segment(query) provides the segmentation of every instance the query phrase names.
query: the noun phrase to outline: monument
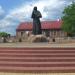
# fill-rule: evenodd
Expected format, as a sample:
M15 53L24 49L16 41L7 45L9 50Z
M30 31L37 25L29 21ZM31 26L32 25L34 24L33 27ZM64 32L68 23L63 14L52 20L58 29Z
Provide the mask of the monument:
M34 7L31 17L33 20L33 30L32 32L35 36L36 35L42 34L41 25L40 18L42 18L42 16L40 12L40 11L37 10L37 7Z
M40 19L41 17L42 19L42 16L40 12L39 10L38 12L36 5L33 9L31 17L33 20L33 25L32 34L29 38L30 41L33 42L47 42L48 41L45 35L42 34L41 24Z

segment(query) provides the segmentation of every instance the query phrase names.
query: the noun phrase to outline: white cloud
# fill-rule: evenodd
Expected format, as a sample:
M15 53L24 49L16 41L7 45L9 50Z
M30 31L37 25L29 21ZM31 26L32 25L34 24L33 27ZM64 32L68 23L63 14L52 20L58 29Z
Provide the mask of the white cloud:
M34 6L37 6L39 11L41 11L43 18L42 16L42 20L52 19L56 19L60 18L63 10L65 6L69 4L68 1L62 0L47 0L49 1L45 0L37 0L39 1L34 1L27 4L23 4L23 5L19 7L14 9L15 10L10 11L10 15L14 16L14 17L18 19L16 20L23 21L30 21L31 19L31 14ZM70 0L69 2L71 2Z
M1 5L0 8L0 16L2 16L5 12L3 8L2 7Z
M23 4L18 7L15 8L9 11L9 13L4 17L5 18L1 20L0 23L0 29L2 30L3 29L4 30L4 28L8 28L6 29L5 30L5 31L9 31L8 30L10 26L12 29L12 25L13 26L13 30L16 29L16 25L17 26L19 22L28 21L32 21L31 16L32 11L34 6L37 6L39 11L42 13L42 20L54 20L60 18L62 14L62 12L65 6L66 6L71 3L72 0L37 0L39 1L36 0L31 2L25 3ZM3 13L4 11L4 9L3 11L1 6L0 5L0 10L1 10L0 13ZM12 33L11 29L10 32Z

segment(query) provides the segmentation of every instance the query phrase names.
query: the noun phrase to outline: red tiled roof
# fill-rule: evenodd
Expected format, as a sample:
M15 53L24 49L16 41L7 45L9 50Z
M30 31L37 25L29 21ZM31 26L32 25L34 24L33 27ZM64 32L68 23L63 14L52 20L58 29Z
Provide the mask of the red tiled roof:
M41 24L42 29L61 29L62 21L42 21ZM21 23L18 27L17 30L32 30L32 26L33 26L32 22L23 22L25 23Z

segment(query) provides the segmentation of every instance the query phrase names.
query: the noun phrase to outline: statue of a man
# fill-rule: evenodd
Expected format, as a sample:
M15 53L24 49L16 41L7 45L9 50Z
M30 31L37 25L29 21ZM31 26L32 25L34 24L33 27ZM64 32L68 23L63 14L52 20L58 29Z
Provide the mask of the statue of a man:
M40 18L42 18L42 16L40 12L40 11L37 10L37 7L34 7L31 18L33 18L33 34L36 35L42 34L41 25Z

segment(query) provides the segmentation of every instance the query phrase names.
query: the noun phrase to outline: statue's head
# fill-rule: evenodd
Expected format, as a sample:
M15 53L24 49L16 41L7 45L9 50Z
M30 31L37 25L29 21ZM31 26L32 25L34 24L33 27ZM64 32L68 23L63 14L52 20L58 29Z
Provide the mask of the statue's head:
M37 10L37 7L35 5L34 10Z

